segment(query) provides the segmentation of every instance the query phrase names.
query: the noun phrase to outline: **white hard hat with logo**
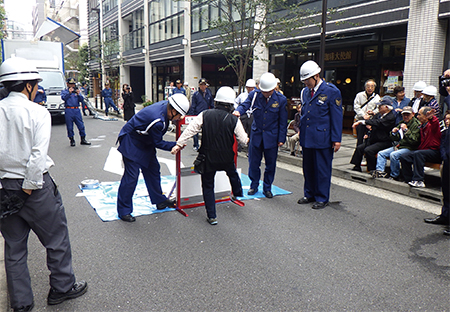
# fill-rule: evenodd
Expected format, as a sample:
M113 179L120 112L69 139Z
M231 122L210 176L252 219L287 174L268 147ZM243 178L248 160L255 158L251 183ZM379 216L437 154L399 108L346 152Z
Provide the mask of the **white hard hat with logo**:
M230 87L226 86L223 86L219 88L214 99L214 101L234 105L234 101L236 97L236 94L234 90Z
M18 57L14 57L6 60L1 64L0 69L0 82L15 81L29 81L34 80L43 81L38 71L34 65L30 61L23 58Z
M180 93L177 93L168 98L168 100L172 107L179 112L182 116L186 115L188 111L190 106L189 101L186 96Z
M415 91L423 91L427 86L425 82L423 81L419 81L415 83L412 89Z
M260 80L259 87L261 91L265 92L269 92L273 90L274 90L277 85L276 77L271 73L268 72L261 75Z
M321 72L321 69L317 63L311 60L309 60L302 64L302 65L300 69L300 78L302 81L314 76L315 75Z
M422 92L422 94L423 94L436 97L437 95L437 88L434 86L430 85L430 86L425 87Z

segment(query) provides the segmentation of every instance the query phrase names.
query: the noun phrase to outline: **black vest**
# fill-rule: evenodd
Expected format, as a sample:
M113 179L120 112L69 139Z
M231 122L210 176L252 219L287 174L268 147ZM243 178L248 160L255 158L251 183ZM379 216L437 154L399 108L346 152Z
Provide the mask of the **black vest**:
M223 110L217 108L204 111L203 114L202 137L201 145L199 152L206 155L206 160L207 170L208 172L208 165L218 166L233 163L235 155L233 149L233 145L235 141L234 132L238 119L239 118Z

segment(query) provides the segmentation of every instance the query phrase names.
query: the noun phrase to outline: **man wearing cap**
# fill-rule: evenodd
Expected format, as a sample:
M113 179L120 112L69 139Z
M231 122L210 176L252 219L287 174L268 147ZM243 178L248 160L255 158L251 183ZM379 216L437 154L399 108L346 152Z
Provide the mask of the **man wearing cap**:
M110 107L111 107L115 110L119 117L120 115L120 114L119 110L114 103L114 102L112 99L112 90L109 83L107 83L106 82L105 87L101 92L103 99L104 97L105 109L105 115L108 116L109 108Z
M80 112L79 105L84 103L84 99L80 92L80 89L75 87L76 81L72 78L67 79L67 88L61 91L61 98L65 103L65 118L68 136L70 141L70 146L75 146L76 144L74 138L73 123L75 123L78 129L81 140L80 145L90 145L92 144L85 139L86 135L84 123Z
M38 82L43 81L35 66L26 59L16 57L5 60L0 68L0 81L10 93L7 97L0 101L0 195L2 203L0 210L2 214L0 221L1 233L5 241L5 265L10 304L14 311L31 311L34 306L32 284L27 263L28 251L27 244L31 229L45 248L47 264L50 274L49 278L50 290L47 299L48 305L55 305L82 295L88 290L86 281L76 282L72 264L72 255L66 216L61 196L48 170L55 164L48 155L51 133L51 116L47 109L32 102L36 94ZM39 278L33 284L40 284Z
M408 184L413 187L425 187L424 180L424 170L425 162L441 163L440 147L441 143L441 134L439 121L435 114L435 110L430 107L426 106L420 109L417 118L421 122L420 131L421 142L416 151L408 151L408 152L400 156L400 160L401 164L403 177Z
M425 82L423 81L419 81L415 83L413 87L414 97L413 97L408 105L412 107L412 111L416 114L417 114L420 108L424 106L423 94L422 93L423 89L427 86Z
M303 63L300 69L300 79L306 85L300 95L302 104L300 126L300 144L302 147L303 163L304 185L304 196L298 200L298 204L305 204L313 202L312 209L322 209L328 205L331 182L332 162L334 153L340 149L342 134L343 115L342 106L342 98L339 89L332 84L323 81L320 77L321 69L316 62L310 60Z
M175 94L180 93L186 96L186 91L183 87L182 81L179 79L177 80L176 81L176 87L173 89L172 94Z
M378 152L376 170L373 175L373 178L391 178L398 181L400 174L400 162L399 157L403 154L408 152L408 151L417 149L420 143L420 123L414 116L413 110L410 106L406 106L402 110L401 114L403 119L397 126L393 128L390 134L391 141L393 142L393 146ZM385 168L387 159L390 159L390 175L385 172Z
M253 195L257 193L261 174L260 168L263 155L265 160L265 169L263 183L263 193L265 197L272 198L271 186L274 180L278 151L278 147L283 145L286 139L287 127L287 101L285 96L274 91L277 84L276 77L271 73L264 73L260 79L260 89L256 89L250 92L247 98L242 104L238 106L233 114L237 116L244 115L249 109L254 117L250 136L249 151L249 168L248 172L251 183L248 195Z
M355 122L352 126L354 128L363 123L370 132L368 143L362 143L356 147L350 163L355 166L352 170L361 172L362 170L360 166L363 156L366 156L368 172L374 173L372 171L376 170L376 156L379 151L391 147L392 142L389 136L392 129L395 125L396 116L393 111L392 102L391 97L384 97L378 104L378 113L371 118L370 114L365 115L363 120Z
M141 110L130 119L121 130L118 137L119 146L118 151L122 153L124 166L124 173L119 186L117 200L117 209L119 218L124 221L129 222L134 222L136 218L131 215L133 211L133 206L132 199L138 180L139 172L142 172L149 195L152 203L156 205L157 209L163 209L174 206L174 202L163 195L160 183L160 166L156 156L156 148L169 151L175 146L176 142L168 142L163 140L163 136L167 132L169 121L174 121L179 119L186 114L189 108L189 103L186 97L181 94L174 94L167 100L160 101Z
M186 80L183 85L184 85L184 88L186 92L186 96L189 101L191 101L191 88L190 88L188 83Z
M214 108L214 101L211 92L208 87L209 85L204 77L199 80L199 90L193 94L190 108L188 114L189 115L195 116L199 114L203 111L209 109ZM199 143L198 134L193 136L194 145L193 147L196 152L199 147Z

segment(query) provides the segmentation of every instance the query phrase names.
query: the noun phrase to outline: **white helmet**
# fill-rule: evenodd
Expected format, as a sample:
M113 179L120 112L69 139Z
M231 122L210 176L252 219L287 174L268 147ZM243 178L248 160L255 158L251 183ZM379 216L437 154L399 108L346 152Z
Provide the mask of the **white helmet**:
M255 88L256 86L256 81L253 79L249 79L246 81L246 85L244 86L249 87Z
M23 58L18 57L14 57L6 60L1 64L0 69L0 82L15 81L27 81L34 80L43 81L38 71L34 65L29 61Z
M412 89L415 91L420 91L424 90L427 86L425 82L423 81L419 81L415 83Z
M423 94L436 97L437 95L437 88L434 86L430 85L430 86L425 87L422 92L422 94Z
M223 86L219 88L214 99L214 101L223 103L234 104L234 101L236 97L236 94L234 90L230 87L226 86Z
M262 74L260 78L260 82L259 87L261 91L265 92L269 92L273 90L274 90L277 85L276 77L271 73L267 72L267 73Z
M189 109L189 105L190 107L189 101L186 96L180 93L177 93L168 98L168 100L171 106L176 110L183 116L185 116Z
M321 69L317 63L311 60L309 60L302 64L302 65L300 69L300 78L302 81L314 76L315 75L321 72Z

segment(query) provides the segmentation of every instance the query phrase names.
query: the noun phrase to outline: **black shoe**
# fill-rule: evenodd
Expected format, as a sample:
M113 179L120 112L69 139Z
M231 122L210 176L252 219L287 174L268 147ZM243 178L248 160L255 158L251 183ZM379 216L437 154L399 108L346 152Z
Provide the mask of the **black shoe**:
M91 145L91 143L87 141L86 140L84 136L82 138L81 136L81 140L80 144L83 145Z
M52 288L50 290L47 301L48 305L54 305L59 304L65 301L66 300L73 299L81 296L86 293L87 289L87 282L83 281L79 281L81 282L76 282L73 286L69 291L64 293L58 292Z
M132 222L136 221L136 218L131 215L132 214L126 214L128 215L120 216L118 217L123 221L128 222Z
M267 198L273 198L273 193L270 191L263 191L264 196Z
M310 203L315 201L314 198L310 198L304 197L302 198L300 198L297 203L300 204L305 204Z
M157 209L158 210L162 210L168 207L171 208L175 208L176 204L176 202L175 200L167 199L166 200L156 205Z
M34 306L34 300L30 305L26 306L22 306L18 308L13 308L14 312L27 312L32 311L32 310Z
M291 152L290 154L291 156L295 156L295 152Z
M76 145L75 141L73 137L71 137L69 138L70 142L70 146L72 146L72 147Z
M445 218L440 215L434 218L426 218L425 217L424 222L432 224L441 225L450 225L450 218Z
M354 166L352 169L352 171L362 172L362 170L360 166Z
M251 187L248 191L248 195L255 195L257 193L257 189L253 189Z
M316 202L312 205L312 209L321 209L325 208L328 204L328 202Z
M445 235L446 235L450 236L450 228L448 228L444 230L443 233Z

